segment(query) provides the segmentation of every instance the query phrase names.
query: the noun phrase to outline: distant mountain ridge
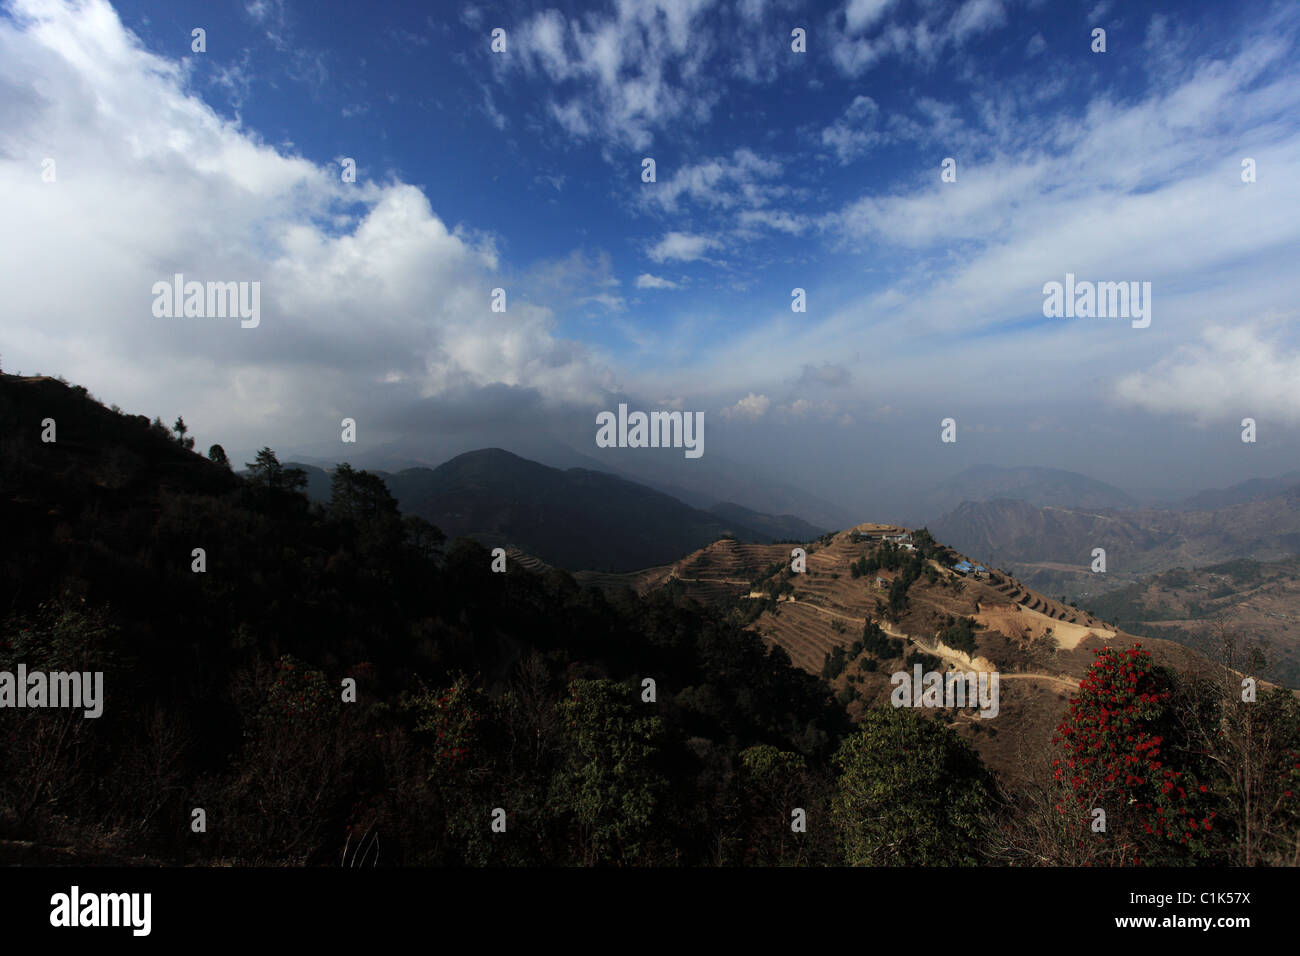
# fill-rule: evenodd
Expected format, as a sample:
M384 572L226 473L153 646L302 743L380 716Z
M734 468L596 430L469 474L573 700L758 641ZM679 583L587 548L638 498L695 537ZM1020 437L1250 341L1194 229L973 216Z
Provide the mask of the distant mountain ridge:
M1277 477L1251 479L1223 489L1204 490L1170 505L1168 509L1179 511L1210 511L1276 496L1300 485L1300 471L1291 471Z
M281 460L308 464L325 470L346 459L353 467L380 474L394 474L412 467L433 469L465 453L488 448L504 448L521 457L560 470L580 468L611 474L669 495L694 508L706 511L719 503L734 503L756 512L771 515L794 514L822 528L846 527L854 521L852 512L822 498L799 485L767 473L761 466L734 461L712 450L698 460L684 460L679 449L596 449L584 454L558 438L515 431L472 435L428 436L354 449L340 455L337 442L283 450Z
M982 503L967 502L929 526L933 534L965 552L978 554L1014 572L1033 587L1051 593L1094 594L1132 583L1137 577L1180 567L1198 567L1236 559L1272 561L1300 552L1300 486L1278 495L1210 511L1178 511L1147 509L1123 512L1035 506L1027 502L1001 499ZM1092 549L1104 548L1107 560L1106 574L1091 573Z
M767 536L768 540L806 542L819 536L827 530L816 526L795 515L788 514L770 515L755 511L731 502L719 502L707 510L727 522L752 529L759 534Z
M989 464L974 465L939 483L920 495L911 508L929 522L956 509L965 502L982 502L998 499L1026 501L1034 506L1123 510L1137 508L1140 503L1133 496L1114 486L1082 474L1061 469L1035 466L1002 467Z
M427 519L452 537L472 537L487 546L515 547L553 565L571 570L628 571L668 562L728 535L752 542L814 538L824 531L794 515L769 515L729 503L718 503L705 512L654 489L605 472L581 468L559 470L497 448L464 453L436 468L412 468L393 473L379 472L402 510ZM299 464L308 474L308 494L318 500L329 500L330 474L319 467Z

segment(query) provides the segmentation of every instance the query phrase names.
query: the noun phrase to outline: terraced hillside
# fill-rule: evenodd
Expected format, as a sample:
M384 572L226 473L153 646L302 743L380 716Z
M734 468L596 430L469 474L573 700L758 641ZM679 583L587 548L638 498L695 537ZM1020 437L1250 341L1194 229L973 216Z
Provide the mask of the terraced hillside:
M717 541L688 555L675 563L623 574L581 571L573 576L581 583L606 589L630 587L639 593L671 582L685 594L707 604L730 604L741 596L756 578L770 573L773 565L788 559L793 546L786 544L743 544L729 538Z
M885 525L865 524L806 543L806 572L791 571L791 544L754 545L722 539L671 564L624 575L579 573L582 582L606 588L631 587L639 592L667 586L704 603L734 609L772 646L780 646L797 666L824 677L853 717L870 705L889 703L892 674L922 663L924 671L979 671L999 674L998 716L982 719L974 708L934 709L926 712L948 723L974 746L988 764L1014 780L1034 750L1045 746L1097 650L1109 643L1123 648L1139 641L1161 662L1180 670L1209 665L1204 657L1173 642L1133 637L1072 606L1033 591L1018 580L993 570L978 578L956 574L951 565L966 557L933 541L928 534Z
M929 712L950 724L977 749L988 764L1014 779L1034 750L1047 742L1094 656L1092 652L1108 644L1127 647L1139 640L1073 607L1027 589L1020 581L994 572L981 579L957 575L950 567L960 556L915 536L924 559L851 529L809 547L806 574L790 573L787 548L781 569L752 591L763 596L741 599L763 605L753 624L767 643L782 647L799 667L824 676L854 717L865 707L890 701L890 675L921 663L924 670L996 671L1000 676L998 716L985 720L973 709L936 710ZM903 553L924 570L909 584L898 581L904 570L881 569L854 578L853 564ZM1180 670L1207 663L1199 655L1173 642L1141 640L1159 661Z

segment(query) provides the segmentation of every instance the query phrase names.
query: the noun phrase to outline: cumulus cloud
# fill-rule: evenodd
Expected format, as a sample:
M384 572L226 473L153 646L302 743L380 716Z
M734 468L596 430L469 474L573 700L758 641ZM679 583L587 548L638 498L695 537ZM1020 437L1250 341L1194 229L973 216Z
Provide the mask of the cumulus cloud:
M756 421L762 418L767 412L771 402L767 396L750 392L748 395L722 410L723 417L731 420Z
M1117 399L1154 412L1187 415L1204 424L1254 417L1259 421L1274 420L1291 426L1300 424L1300 404L1297 400L1297 385L1300 381L1300 349L1254 325L1232 326L1217 324L1204 328L1197 342L1183 347L1147 371L1127 375L1116 382Z
M106 2L94 0L79 6L21 0L0 24L0 191L6 198L6 227L0 240L0 280L6 289L7 364L59 372L130 408L185 417L234 443L274 420L286 431L301 432L338 418L378 387L405 399L494 384L534 389L551 401L588 401L608 380L599 362L583 347L556 337L554 312L546 303L513 298L505 315L491 312L491 289L509 284L492 237L442 222L420 189L398 181L343 184L336 166L320 165L277 148L213 111L189 89L184 64L147 51ZM177 273L197 281L260 281L262 319L256 330L218 319L160 319L151 315L152 285ZM41 182L41 161L48 155L57 161L57 182ZM274 23L278 7L256 4L249 16ZM169 395L173 408L154 408L157 395Z

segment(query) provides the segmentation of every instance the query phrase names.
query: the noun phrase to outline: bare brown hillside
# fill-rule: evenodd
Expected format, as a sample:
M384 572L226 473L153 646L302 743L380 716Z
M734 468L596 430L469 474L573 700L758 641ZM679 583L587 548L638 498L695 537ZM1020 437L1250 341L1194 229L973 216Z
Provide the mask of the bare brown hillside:
M924 670L996 671L999 675L999 714L986 720L973 709L925 710L950 725L974 746L986 763L1009 779L1015 779L1029 751L1046 745L1097 649L1109 644L1125 648L1139 641L1161 663L1180 671L1209 665L1205 657L1176 643L1120 632L1082 610L1033 591L1018 580L992 570L980 579L958 575L950 566L963 556L942 548L906 590L905 607L890 613L889 592L900 572L885 569L854 577L853 562L879 556L898 545L882 543L887 536L906 535L905 528L865 523L806 544L807 572L790 571L792 544L742 544L730 539L717 541L672 564L619 575L582 572L575 576L582 582L604 588L631 587L640 593L656 587L673 587L688 597L741 614L769 645L782 647L797 666L824 677L855 718L866 707L890 702L890 675L922 662ZM939 633L964 618L974 621L974 653L941 643ZM864 628L872 621L892 642L869 649L863 646Z

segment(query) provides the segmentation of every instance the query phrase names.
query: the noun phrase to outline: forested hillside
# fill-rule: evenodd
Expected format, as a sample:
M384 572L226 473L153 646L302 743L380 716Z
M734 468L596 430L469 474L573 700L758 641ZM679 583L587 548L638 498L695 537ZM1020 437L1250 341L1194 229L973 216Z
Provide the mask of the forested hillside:
M1213 689L1149 667L1111 693L1139 695L1142 740L1164 734L1168 765L1206 785L1196 812L1219 822L1190 841L1142 827L1167 805L1154 778L1122 787L1095 775L1084 784L1113 811L1112 836L1079 849L1086 808L1061 813L1050 776L1031 795L1010 796L945 721L887 707L865 710L854 727L821 679L791 666L784 650L768 650L737 609L710 608L671 593L600 592L559 571L493 570L491 553L401 512L379 477L340 466L327 505L312 505L301 491L304 477L265 448L240 479L217 445L200 457L186 428L119 414L56 379L3 376L0 380L0 670L99 671L105 676L102 717L67 709L0 708L0 858L7 862L126 861L334 865L487 864L641 865L1058 862L1287 862L1295 836L1296 702L1279 691L1247 711ZM1222 708L1232 746L1248 741L1251 768L1204 734ZM1085 686L1069 726L1088 720L1100 698ZM1234 789L1243 782L1254 801L1241 813ZM1112 758L1122 760L1127 744L1108 738Z

